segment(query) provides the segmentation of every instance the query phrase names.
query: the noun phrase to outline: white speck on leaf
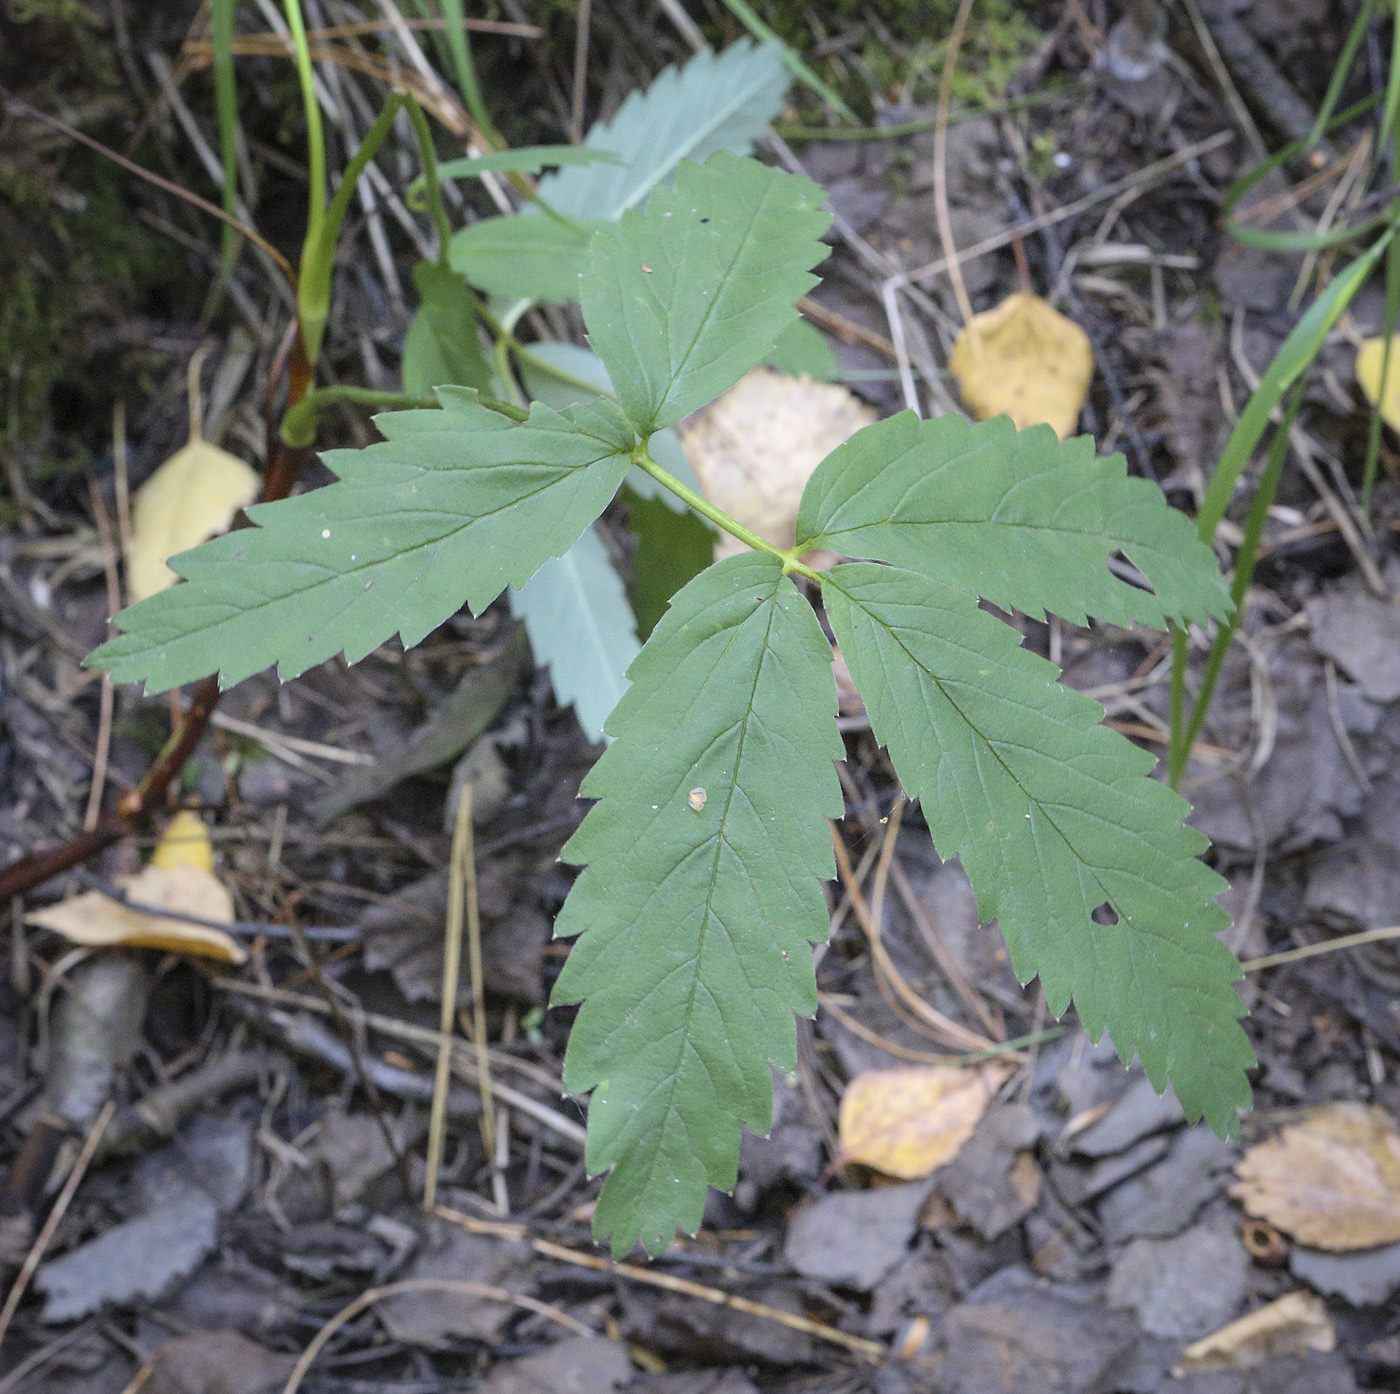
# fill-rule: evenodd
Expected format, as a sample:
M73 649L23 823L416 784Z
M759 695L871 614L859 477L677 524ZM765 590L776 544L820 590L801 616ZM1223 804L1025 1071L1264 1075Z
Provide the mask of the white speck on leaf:
M707 801L707 791L702 787L696 787L689 792L688 799L691 808L698 813L703 810Z

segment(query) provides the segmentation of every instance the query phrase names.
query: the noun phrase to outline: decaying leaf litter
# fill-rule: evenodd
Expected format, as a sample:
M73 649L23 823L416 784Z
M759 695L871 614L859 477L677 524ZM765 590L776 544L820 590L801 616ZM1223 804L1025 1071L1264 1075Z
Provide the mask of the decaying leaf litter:
M13 907L3 1055L9 1161L2 1253L18 1274L57 1205L63 1208L0 1350L9 1387L118 1391L131 1383L282 1389L318 1329L366 1294L299 1379L311 1386L694 1389L1346 1389L1391 1387L1400 1368L1393 1176L1397 967L1386 939L1257 970L1248 979L1258 1104L1239 1145L1221 1144L1075 1030L978 1062L978 1050L1044 1031L1036 989L1021 990L956 865L939 865L916 807L893 817L896 791L859 707L844 706L847 883L832 890L833 940L820 965L821 1016L801 1032L797 1075L777 1080L772 1141L746 1139L734 1197L712 1196L701 1235L648 1268L611 1273L589 1246L580 1112L559 1094L560 1024L541 1010L561 961L547 928L568 884L556 853L580 815L572 794L595 752L522 659L501 607L476 620L458 616L419 649L313 671L287 689L255 677L230 694L181 794L207 829L251 964L225 976L157 941L124 951L66 942L41 921L59 894L120 905L152 849L129 844ZM831 191L839 245L815 298L851 391L881 417L905 404L907 381L928 413L979 406L956 370L963 315L942 271L881 295L889 278L945 259L930 207L941 180L975 314L1034 294L1084 331L1097 369L1079 422L1191 506L1237 408L1288 328L1299 262L1225 243L1214 222L1220 193L1253 154L1292 136L1269 74L1316 107L1323 53L1346 28L1340 7L1187 5L1158 35L1132 33L1157 7L1044 7L1014 90L1068 84L1046 107L952 125L940 174L931 129L881 141L790 141L791 153ZM1309 482L1295 475L1271 511L1245 640L1234 649L1187 787L1231 885L1232 943L1244 960L1263 959L1397 921L1393 618ZM184 372L197 343L194 320L168 316L162 391L130 397L130 471L120 486L107 417L58 427L89 450L104 516L36 444L19 453L25 505L3 541L7 857L80 826L91 781L99 708L75 661L102 636L109 565L125 498L186 440ZM471 780L490 1092L485 1102L470 975L463 974L437 1215L421 1215L450 857L451 784ZM1134 631L1021 621L1026 637L1149 749L1160 749L1166 708L1163 655ZM337 301L338 374L369 381L399 353L415 246L388 200L364 223L352 285ZM1365 445L1366 340L1384 332L1379 300L1340 327L1298 421L1327 486L1348 503ZM205 376L208 436L259 462L259 387L276 348L274 327L238 309L267 285L247 263ZM591 113L687 52L664 15L625 36L617 15L594 14L594 57L618 50L587 88ZM961 1071L979 1106L940 1113L956 1089L933 1089L925 1109L876 1117L859 1162L847 1121L878 1072ZM164 703L121 700L110 737L109 799L140 778L169 724ZM481 37L478 49L540 96L528 139L563 137L545 39ZM919 122L934 89L871 91L881 125ZM1375 502L1376 564L1393 592L1391 485L1383 471ZM171 60L186 35L127 19L135 53ZM207 96L186 78L168 112L208 119ZM66 1205L58 1188L85 1138L92 1157ZM193 179L191 149L174 123L156 133ZM329 428L329 442L371 438L348 413ZM621 516L603 523L602 544L626 562ZM901 1158L941 1138L931 1173ZM783 120L828 118L800 97ZM166 224L185 213L159 201L140 205ZM1297 204L1313 222L1327 188Z

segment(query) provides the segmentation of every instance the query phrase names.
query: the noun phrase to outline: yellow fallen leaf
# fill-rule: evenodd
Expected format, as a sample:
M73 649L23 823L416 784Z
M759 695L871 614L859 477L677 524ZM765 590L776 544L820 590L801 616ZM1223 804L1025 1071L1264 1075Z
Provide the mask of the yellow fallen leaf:
M183 867L192 867L212 875L214 870L213 849L207 828L202 818L192 810L185 809L177 812L158 841L149 862L149 866L167 870Z
M1276 1137L1249 1149L1236 1168L1237 1183L1230 1190L1249 1214L1266 1221L1306 1245L1337 1252L1364 1249L1400 1240L1400 1133L1385 1111L1352 1102L1326 1105L1301 1123L1284 1128Z
M693 414L679 428L687 454L709 500L767 540L785 548L794 545L797 511L805 484L823 458L861 428L876 421L876 412L844 387L762 368L752 371L709 406ZM747 550L738 540L724 533L716 548L717 559Z
M60 933L75 944L86 947L149 947L191 954L237 965L246 961L246 950L227 933L214 927L174 920L135 907L142 906L189 915L201 920L228 923L234 919L233 897L213 873L212 847L203 821L190 810L177 813L154 851L149 865L136 875L116 878L132 905L93 890L28 914L27 922Z
M1385 352L1385 337L1374 337L1364 340L1358 349L1355 366L1356 379L1370 403L1379 407L1379 415L1392 429L1400 431L1400 338L1394 339L1384 393L1381 393L1381 378Z
M979 419L1008 414L1019 429L1047 422L1063 440L1073 434L1095 370L1092 349L1086 332L1039 297L1028 292L1016 292L992 309L973 316L958 336L948 363L969 411Z
M197 545L228 529L239 510L254 501L259 491L259 475L243 461L207 441L194 437L156 470L135 495L132 516L132 537L127 563L127 584L130 601L139 601L174 584L178 577L166 564L168 558Z
M860 1163L897 1178L909 1180L924 1178L952 1159L970 1137L993 1095L1015 1069L1008 1061L995 1060L976 1066L914 1066L862 1072L850 1081L842 1098L839 1117L839 1135L843 1161Z
M1280 1357L1302 1358L1308 1351L1331 1352L1336 1346L1336 1333L1323 1302L1312 1294L1296 1290L1186 1346L1172 1374L1178 1378L1197 1373L1213 1373L1247 1368Z

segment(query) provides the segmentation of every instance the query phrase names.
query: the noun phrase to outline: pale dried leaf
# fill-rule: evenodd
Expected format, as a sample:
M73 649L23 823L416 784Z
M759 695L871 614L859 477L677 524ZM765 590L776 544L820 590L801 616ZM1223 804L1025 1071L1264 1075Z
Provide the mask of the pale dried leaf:
M839 1130L843 1160L868 1165L883 1173L906 1180L924 1178L951 1160L970 1138L992 1097L1014 1069L1007 1061L996 1060L977 1066L917 1066L861 1072L850 1081L840 1103Z
M1085 331L1038 296L1018 291L990 310L974 315L959 335L948 363L971 413L980 420L1007 414L1019 429L1046 422L1064 439L1073 434L1095 370L1092 348Z
M875 421L875 412L846 388L761 368L754 370L707 407L693 414L678 427L686 452L709 500L770 542L785 548L794 545L797 510L806 482L823 458L857 431ZM716 548L717 560L748 549L729 534L722 534Z
M1336 1103L1320 1109L1303 1122L1283 1129L1277 1137L1249 1149L1235 1170L1238 1180L1231 1190L1249 1214L1261 1218L1308 1246L1334 1251L1365 1249L1400 1240L1400 1133L1384 1111L1354 1103Z
M145 913L94 890L28 914L26 922L58 932L74 944L87 947L150 947L189 954L237 965L246 961L246 951L225 931ZM189 865L163 868L152 865L134 876L117 879L132 902L215 921L232 922L234 909L230 893L212 874Z
M1374 337L1364 340L1358 348L1355 366L1355 373L1358 384L1373 406L1378 406L1381 418L1394 430L1400 430L1400 339L1392 341L1391 359L1382 395L1382 371L1385 354L1385 337Z
M195 438L163 463L135 495L132 514L132 540L127 562L127 585L130 602L140 601L172 585L179 578L166 564L169 558L228 530L237 512L258 498L260 478L245 462L209 442Z
M181 867L191 867L211 875L214 871L213 847L206 825L195 811L184 809L176 813L161 836L151 856L149 866L165 870L171 870Z
M1308 1351L1331 1352L1336 1346L1336 1332L1322 1300L1310 1293L1296 1290L1186 1346L1173 1373L1177 1377L1242 1369L1281 1357L1302 1358Z

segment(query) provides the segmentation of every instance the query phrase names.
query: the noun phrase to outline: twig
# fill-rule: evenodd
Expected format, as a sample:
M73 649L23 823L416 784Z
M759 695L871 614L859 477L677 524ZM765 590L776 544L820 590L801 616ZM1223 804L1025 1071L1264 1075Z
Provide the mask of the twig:
M947 161L948 119L951 108L952 82L960 49L974 0L961 0L946 47L936 113L933 172L936 220L947 269L961 316L965 325L971 323L973 311L961 271L958 251L955 244L949 208L947 186Z
M283 1389L283 1394L296 1394L317 1357L334 1335L357 1315L384 1299L410 1292L441 1292L457 1294L521 1307L553 1321L578 1335L595 1336L595 1331L558 1308L523 1294L513 1293L495 1286L468 1281L432 1278L419 1278L398 1281L365 1291L335 1314L317 1333L297 1361Z
M440 1001L440 1033L428 1135L424 1197L424 1211L431 1212L436 1202L437 1183L444 1150L453 1032L458 991L463 923L463 899L464 865L469 856L472 819L471 781L463 782L459 798L449 870L449 888ZM473 989L475 994L480 954L478 932L472 945ZM490 1091L484 1074L482 1086L483 1130L490 1131L486 1121Z
M1400 938L1400 925L1356 933L1258 958L1243 961L1240 966L1244 972L1248 973L1367 944Z
M460 1225L470 1232L512 1237L527 1238L534 1251L542 1256L630 1281L693 1297L767 1320L845 1348L874 1364L883 1364L887 1358L885 1347L877 1341L855 1336L802 1316L734 1295L717 1288L658 1272L584 1253L544 1239L530 1236L523 1226L507 1226L480 1221L459 1211L439 1206L436 1212L441 1218Z
M980 1036L937 1010L917 996L894 967L884 946L879 927L875 922L859 885L853 873L847 849L836 825L831 823L831 832L840 878L850 898L851 906L868 940L877 969L881 973L910 1009L922 1022L924 1031L947 1044L965 1049L980 1050L996 1047L996 1042Z
M579 0L576 19L576 37L573 73L573 86L569 130L570 143L577 144L582 141L586 88L587 67L590 37L592 0Z
M4 1340L19 1304L81 1183L115 1111L115 1103L108 1099L86 1136L81 1150L42 1228L33 1243L12 1285L0 1314L0 1344Z
M114 703L114 690L110 674L102 673L99 700L99 718L90 788L83 823L84 832L93 832L99 819L108 768ZM114 615L120 607L121 598L117 559L110 520L95 480L90 477L88 481L91 504L100 539L109 612Z
M1022 237L1067 220L1132 188L1152 182L1197 158L1234 141L1237 137L1233 131L1221 131L1212 136L1185 146L1175 152L1068 204L1005 230L958 252L958 260L961 265L1013 243L1018 236ZM898 274L895 279L899 285L928 280L949 268L948 258L942 257L919 268Z

